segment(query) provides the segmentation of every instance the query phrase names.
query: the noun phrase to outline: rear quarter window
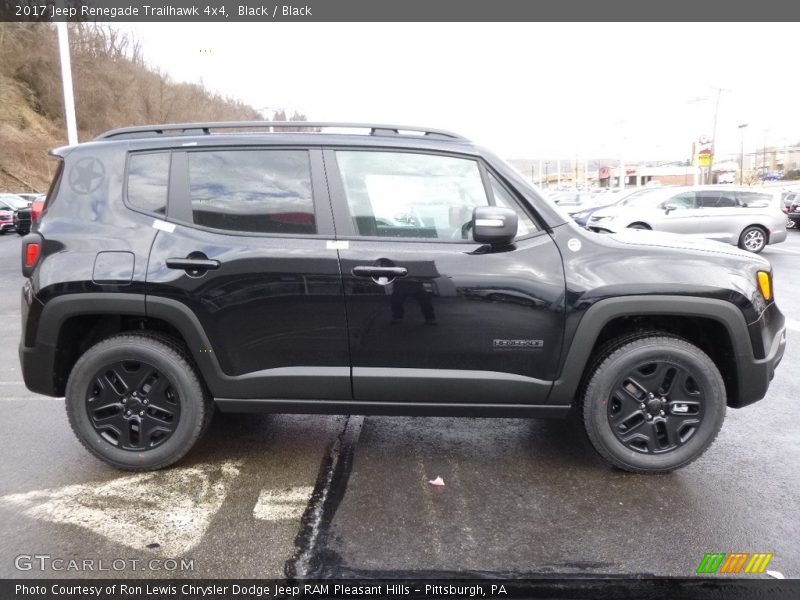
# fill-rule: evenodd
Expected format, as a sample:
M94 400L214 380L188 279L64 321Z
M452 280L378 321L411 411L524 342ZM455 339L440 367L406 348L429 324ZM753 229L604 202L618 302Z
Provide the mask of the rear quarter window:
M150 213L162 216L166 215L170 163L171 157L170 152L160 152L158 153L139 153L130 155L128 167L127 192L127 198L131 207Z

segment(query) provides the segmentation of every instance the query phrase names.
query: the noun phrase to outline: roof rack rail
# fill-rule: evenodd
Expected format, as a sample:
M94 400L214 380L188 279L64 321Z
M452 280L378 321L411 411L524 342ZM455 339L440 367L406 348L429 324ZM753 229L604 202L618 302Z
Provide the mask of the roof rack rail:
M276 122L268 121L226 121L224 122L176 123L171 124L136 126L114 129L99 135L95 140L101 140L135 138L159 136L190 135L211 135L212 130L237 129L265 129L272 133L274 129L298 128L307 129L369 129L369 135L384 136L392 136L405 135L400 132L410 132L424 136L450 139L465 140L462 136L448 131L423 127L376 124L323 122L289 121Z

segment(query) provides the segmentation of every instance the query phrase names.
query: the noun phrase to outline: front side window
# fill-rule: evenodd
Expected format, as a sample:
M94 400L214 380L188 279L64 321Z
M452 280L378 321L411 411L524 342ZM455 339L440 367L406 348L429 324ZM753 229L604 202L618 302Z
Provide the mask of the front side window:
M298 234L316 234L316 227L308 151L300 150L214 150L188 153L189 182L193 220L195 224L217 229L242 232Z
M157 153L132 154L129 160L127 190L128 201L133 207L144 211L161 215L166 215L170 161L170 152L160 152Z
M670 206L676 209L685 209L696 208L696 203L695 192L685 192L672 197L664 203L664 206Z
M514 200L494 177L490 176L493 199L488 196L477 160L426 154L394 152L339 151L336 154L350 212L356 232L361 236L419 238L442 240L456 240L471 239L470 228L474 207L495 204L512 208L519 214L519 235L527 234L536 229L529 217L521 211Z
M429 238L438 239L461 239L462 228L470 222L474 207L489 205L477 162L473 160L433 155L391 152L338 151L337 158L351 215L358 234L364 236Z

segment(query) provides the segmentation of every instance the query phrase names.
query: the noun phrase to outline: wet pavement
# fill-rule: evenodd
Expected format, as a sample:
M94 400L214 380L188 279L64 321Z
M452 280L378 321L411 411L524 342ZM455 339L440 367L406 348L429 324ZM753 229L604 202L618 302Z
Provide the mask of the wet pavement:
M774 265L776 298L789 321L787 353L765 400L740 410L729 409L720 436L703 458L666 477L633 475L610 468L594 453L576 421L271 415L217 415L207 436L174 468L153 474L131 474L113 470L89 455L75 439L67 422L62 401L31 394L21 382L17 354L19 335L19 237L13 234L0 237L0 305L5 343L0 346L0 407L2 414L0 477L0 577L135 577L430 576L458 574L462 576L533 575L554 573L692 575L706 552L773 552L769 569L800 578L800 433L800 409L794 385L800 352L800 232L790 231L788 241L763 252ZM439 488L427 483L438 476L446 482ZM86 570L67 570L74 559Z

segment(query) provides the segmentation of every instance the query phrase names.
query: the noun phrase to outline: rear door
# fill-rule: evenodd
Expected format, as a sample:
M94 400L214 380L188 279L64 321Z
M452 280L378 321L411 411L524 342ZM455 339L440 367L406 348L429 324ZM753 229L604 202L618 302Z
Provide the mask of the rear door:
M412 403L493 404L543 404L556 373L562 343L565 285L560 255L552 239L536 223L507 185L474 157L423 152L332 149L325 152L326 170L333 202L346 303L355 400ZM473 208L487 204L504 205L517 211L520 224L515 245L497 250L473 241L470 226Z
M704 191L698 192L698 198L704 212L703 225L706 238L728 243L735 242L738 238L737 219L742 216L742 209L733 191L721 189L723 190Z
M191 349L215 395L228 398L329 399L350 399L350 371L345 314L337 254L332 246L333 226L320 150L298 148L252 147L222 147L172 151L168 218L155 214L154 226L160 229L151 250L147 278L147 315L183 325L191 333L198 329L206 336ZM129 160L129 179L141 170L147 176L147 156L132 154Z

